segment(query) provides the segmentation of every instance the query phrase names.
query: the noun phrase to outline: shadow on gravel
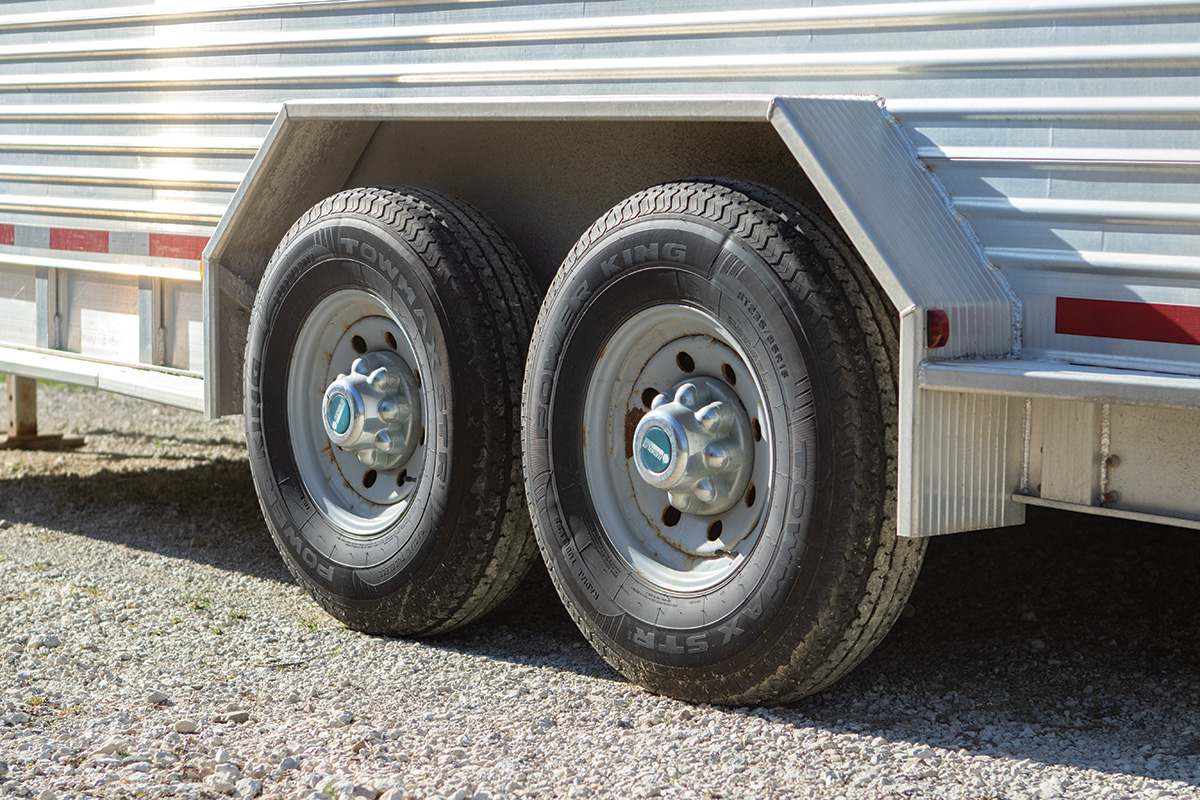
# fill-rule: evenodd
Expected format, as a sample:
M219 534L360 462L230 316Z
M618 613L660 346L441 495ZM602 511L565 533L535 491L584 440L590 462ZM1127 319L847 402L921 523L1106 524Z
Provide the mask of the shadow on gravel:
M505 661L518 665L550 667L598 679L628 684L627 680L613 669L590 647L561 602L545 567L539 559L513 596L475 623L461 630L427 640L430 645Z
M105 469L89 474L35 474L20 478L0 480L0 518L113 543L284 583L294 582L281 561L263 521L248 466L244 460L219 459L182 469L151 468L117 471Z
M1200 785L1200 534L1192 531L1033 509L1024 528L956 535L933 540L911 604L916 614L901 621L872 657L832 689L795 707L768 712L774 719L957 750Z
M949 536L932 541L910 610L872 657L830 690L791 707L724 712L733 715L755 714L778 725L828 730L1006 758L1200 784L1200 533L1030 508L1029 523L1021 528ZM559 602L543 570L538 571L518 596L474 626L430 644L517 663L549 666L607 680L623 680L587 647ZM491 635L500 627L512 636Z
M199 447L214 447L244 446L239 438L227 436L217 437L194 437L157 433L151 436L140 432L105 428L92 428L79 433L90 443L93 436L135 442L154 442L164 444L184 444ZM171 452L169 447L160 446L159 450L151 455L145 455L122 453L107 449L96 454L110 460L137 459L185 460L195 460L195 456L181 453L177 454ZM86 446L80 452L89 452Z
M782 726L812 727L997 756L1200 784L1200 533L1033 509L1025 527L944 537L933 540L907 616L866 662L827 692L789 708L727 711L731 715L753 713ZM86 476L45 474L0 481L0 517L286 583L292 583L264 526L246 462L218 460L184 469L104 470ZM586 644L571 622L540 565L515 597L476 624L427 644L511 662L550 666L600 679L622 681Z

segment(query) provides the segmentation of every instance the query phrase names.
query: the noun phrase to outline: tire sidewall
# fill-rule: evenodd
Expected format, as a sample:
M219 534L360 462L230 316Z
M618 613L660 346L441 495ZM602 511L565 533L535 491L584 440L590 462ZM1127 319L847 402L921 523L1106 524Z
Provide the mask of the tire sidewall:
M822 477L831 471L822 381L813 364L800 309L761 255L719 223L689 214L652 213L608 230L577 253L552 286L531 354L526 416L532 423L526 438L531 502L545 556L568 601L608 646L641 666L685 670L710 671L766 662L761 656L795 620L788 615L814 582L812 565L823 545L814 538L814 520L829 512ZM684 303L711 314L728 330L757 380L772 414L763 434L774 449L773 482L757 542L736 571L715 587L689 594L664 590L637 573L615 552L591 503L567 438L582 411L589 366L609 335L627 318L657 302Z
M372 601L397 593L429 561L454 494L451 464L454 398L447 319L434 278L407 241L381 222L366 215L343 214L314 219L278 248L263 278L248 336L245 405L251 466L264 510L285 559L310 580L315 588L345 604L371 607ZM329 557L320 544L335 540L352 549L355 541L319 513L300 475L288 430L287 389L293 345L306 318L323 299L346 287L362 290L382 300L411 340L418 355L426 438L419 488L400 517L373 537L372 546L391 554L370 567L352 567Z

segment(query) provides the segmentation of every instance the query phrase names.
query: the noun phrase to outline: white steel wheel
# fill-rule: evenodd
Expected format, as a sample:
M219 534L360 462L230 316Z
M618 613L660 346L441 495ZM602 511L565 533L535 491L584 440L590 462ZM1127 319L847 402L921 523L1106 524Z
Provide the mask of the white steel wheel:
M419 497L427 452L423 422L435 417L429 395L419 393L421 368L428 374L429 365L381 299L367 292L350 289L336 292L321 301L301 327L288 376L287 404L292 444L300 474L306 486L327 486L327 490L313 495L318 511L339 529L358 538L365 547L357 551L354 566L373 566L389 554L370 550L370 539L387 530ZM340 424L363 429L362 445L354 449L332 442L339 434L330 418L340 413ZM389 382L391 391L379 392L370 382L373 373L377 383ZM338 559L332 547L326 547L328 557ZM381 418L380 404L393 425ZM371 373L356 374L356 366Z
M377 632L427 635L462 625L491 609L516 588L535 552L523 498L519 458L519 380L537 295L527 269L506 237L478 211L459 201L425 189L379 188L348 191L325 200L299 220L278 247L262 279L251 320L246 357L246 422L252 472L269 528L290 570L325 608L352 627Z
M822 689L861 661L886 633L906 601L923 555L924 543L895 535L896 317L849 244L816 214L767 188L742 182L714 180L664 184L633 196L597 221L571 251L542 304L527 361L523 414L527 492L539 545L561 598L599 653L623 674L653 690L688 700L740 705L791 700Z
M714 316L697 308L674 304L640 311L619 327L594 365L586 395L583 436L591 444L584 452L588 488L610 542L630 568L665 590L692 591L711 587L730 577L753 548L765 522L764 504L757 502L760 489L767 498L772 487L772 444L761 437L761 429L771 427L770 414L762 388L733 336ZM682 451L692 445L692 475L685 469L671 488L644 480L648 461L671 455L678 464L689 459ZM711 433L694 417L709 414L714 420Z

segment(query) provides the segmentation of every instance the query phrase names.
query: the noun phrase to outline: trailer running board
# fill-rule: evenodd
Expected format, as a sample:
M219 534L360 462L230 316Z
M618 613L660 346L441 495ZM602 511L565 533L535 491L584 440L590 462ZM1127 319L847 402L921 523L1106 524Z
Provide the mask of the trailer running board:
M944 362L926 361L920 365L918 385L925 390L1034 398L1070 400L1096 403L1171 408L1200 408L1200 378L1171 374L1077 365L1061 362L1013 359Z
M94 360L69 354L61 354L0 347L0 374L9 373L25 377L91 387L190 410L203 412L203 380L201 376L149 368L143 368Z

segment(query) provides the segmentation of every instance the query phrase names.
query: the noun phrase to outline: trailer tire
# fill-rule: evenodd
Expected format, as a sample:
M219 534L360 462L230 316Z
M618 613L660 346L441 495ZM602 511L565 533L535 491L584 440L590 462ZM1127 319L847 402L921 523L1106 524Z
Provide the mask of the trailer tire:
M245 360L245 415L251 468L268 527L290 571L325 609L352 628L375 633L426 635L463 625L494 607L514 590L536 554L521 481L519 424L520 376L538 296L528 269L506 237L481 213L461 201L426 190L392 187L350 190L327 199L306 213L283 238L264 273L252 313Z
M536 535L553 580L568 610L601 655L621 673L654 691L691 701L736 705L792 701L828 686L867 656L899 616L920 567L925 543L895 536L897 316L843 236L818 214L765 187L736 181L707 180L660 185L639 193L605 214L577 243L554 280L537 320L527 366L523 408L526 481Z

